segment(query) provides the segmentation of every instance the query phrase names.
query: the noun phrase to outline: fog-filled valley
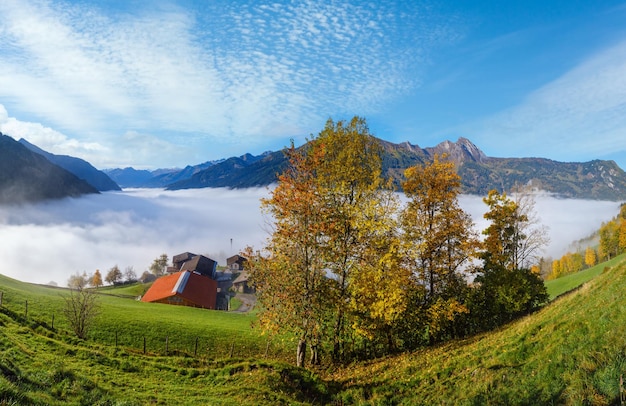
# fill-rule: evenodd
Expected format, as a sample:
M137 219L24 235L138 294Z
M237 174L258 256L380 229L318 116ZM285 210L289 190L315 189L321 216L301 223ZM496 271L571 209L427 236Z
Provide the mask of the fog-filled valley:
M19 280L44 284L53 281L64 287L70 275L79 272L93 273L97 269L104 273L116 264L122 269L132 266L138 276L146 270L154 259L165 252L169 257L186 251L209 256L224 266L226 258L237 253L247 245L261 248L270 231L269 220L261 211L259 198L270 195L268 188L232 189L196 189L177 191L166 191L159 189L134 189L22 206L0 206L0 255L2 259L1 273ZM542 224L549 227L550 243L545 252L546 256L559 257L567 251L571 243L587 236L599 228L600 224L616 215L619 208L619 202L566 199L559 199L546 195L536 195L536 210ZM473 216L477 230L485 229L486 223L482 217L486 209L481 196L463 195L460 199L461 206Z

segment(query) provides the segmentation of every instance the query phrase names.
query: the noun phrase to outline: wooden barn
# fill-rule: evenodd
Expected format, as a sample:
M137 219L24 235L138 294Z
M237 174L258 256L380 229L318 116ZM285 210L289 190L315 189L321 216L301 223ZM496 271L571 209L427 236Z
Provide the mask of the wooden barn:
M202 255L197 255L186 251L185 253L179 254L173 257L173 267L168 267L168 272L176 272L185 270L195 272L209 277L215 280L217 266L217 262L209 258Z
M157 279L141 299L144 302L153 302L176 305L180 305L210 309L216 309L217 287L217 282L209 277L198 273L187 270L176 272Z

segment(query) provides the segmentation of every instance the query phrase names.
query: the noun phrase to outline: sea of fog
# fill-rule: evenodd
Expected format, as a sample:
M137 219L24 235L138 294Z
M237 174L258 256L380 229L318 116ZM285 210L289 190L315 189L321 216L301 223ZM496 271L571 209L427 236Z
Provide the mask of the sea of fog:
M208 256L225 266L226 258L237 253L248 245L260 248L266 240L270 229L268 218L261 212L259 198L269 196L268 188L253 188L240 190L220 189L200 189L177 191L166 191L158 189L134 189L16 207L0 207L0 273L19 280L37 283L54 282L64 287L70 275L79 272L93 273L97 268L104 274L116 264L122 270L131 265L139 277L148 268L154 259L165 252L169 257L187 251ZM618 213L619 202L559 199L546 195L539 195L535 198L537 212L542 223L549 227L550 243L545 252L546 256L559 257L567 251L571 243L587 236ZM488 225L482 217L487 208L480 196L460 196L461 207L471 214L479 231Z

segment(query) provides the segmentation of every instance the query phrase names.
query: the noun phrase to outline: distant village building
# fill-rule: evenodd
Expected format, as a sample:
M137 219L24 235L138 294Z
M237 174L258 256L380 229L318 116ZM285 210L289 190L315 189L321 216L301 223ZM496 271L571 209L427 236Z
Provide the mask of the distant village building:
M217 268L217 262L209 258L202 255L198 255L187 252L173 257L173 267L168 268L168 270L174 268L175 272L183 270L188 270L194 272L196 272L209 277L215 280L215 276Z
M154 302L212 309L223 308L224 299L218 300L217 262L202 255L198 255L188 252L173 256L172 266L167 268L167 275L157 279L141 299L145 302Z
M236 271L243 270L244 268L244 264L247 260L247 259L239 255L235 255L228 258L227 259L227 267L232 271Z
M233 288L236 292L243 293L254 293L255 291L254 287L249 284L248 273L247 271L243 271L233 282Z
M142 298L141 301L146 302L152 302L212 309L216 309L217 289L217 282L209 277L187 270L183 270L172 274L166 275L156 280L150 288Z

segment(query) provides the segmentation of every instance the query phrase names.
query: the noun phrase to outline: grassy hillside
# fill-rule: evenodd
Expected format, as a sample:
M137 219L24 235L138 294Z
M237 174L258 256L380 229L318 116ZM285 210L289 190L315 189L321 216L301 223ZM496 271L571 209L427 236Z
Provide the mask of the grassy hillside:
M346 403L369 404L487 404L502 405L523 404L527 405L570 404L619 404L619 379L621 374L626 374L626 338L623 327L626 323L626 265L622 257L621 262L571 294L561 297L542 310L507 326L498 331L451 343L434 348L355 366L338 372L333 376L342 389L339 395Z
M613 267L620 263L626 259L626 253L613 259L582 271L571 274L552 280L546 282L545 284L551 300L565 293L577 288L600 274L607 268Z
M114 296L102 296L103 312L93 336L85 343L65 332L61 314L56 316L54 330L49 321L62 304L61 290L25 284L0 276L3 305L0 309L0 404L102 404L131 405L156 404L261 404L468 404L619 404L619 376L626 373L626 340L622 327L626 325L625 258L619 260L580 289L559 298L542 310L494 332L416 352L314 373L281 362L291 353L277 342L265 357L266 340L248 327L254 316L142 303ZM247 343L254 351L210 353L209 338ZM190 342L183 345L172 339L168 356L164 352L163 336L176 333ZM141 345L131 344L131 337L155 341L155 348L144 355ZM194 356L190 346L196 337L206 340L202 352ZM29 300L28 317L24 318L25 300ZM118 331L118 347L114 345L114 331Z
M231 356L260 357L268 354L279 359L287 357L283 342L268 342L265 337L260 337L259 332L252 328L254 314L248 314L216 311L141 302L134 299L138 290L144 289L140 284L112 289L103 289L99 298L101 310L96 322L89 335L89 340L97 343L125 347L143 352L145 339L146 352L156 354L183 352L211 359L217 359ZM61 313L65 302L63 298L68 292L64 289L22 283L0 275L0 289L3 293L3 307L17 317L28 316L27 324L49 328L54 327L55 332L65 332L70 329Z

